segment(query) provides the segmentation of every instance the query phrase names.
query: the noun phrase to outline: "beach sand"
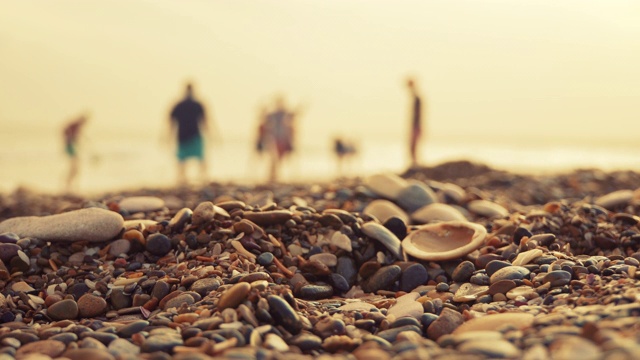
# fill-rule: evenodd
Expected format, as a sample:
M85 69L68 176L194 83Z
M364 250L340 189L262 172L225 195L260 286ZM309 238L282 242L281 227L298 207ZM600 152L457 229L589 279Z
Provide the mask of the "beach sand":
M205 186L176 189L137 189L88 198L66 195L45 195L22 189L0 195L0 355L0 359L89 359L209 359L213 358L256 359L322 358L367 359L483 359L487 358L564 359L637 359L640 352L640 272L640 172L580 170L559 174L536 176L497 171L481 164L459 161L426 168L412 168L401 174L383 174L324 183L246 185L212 183ZM482 237L481 245L462 251L471 233ZM431 260L441 247L454 254L446 259ZM406 241L415 241L417 250L410 252Z

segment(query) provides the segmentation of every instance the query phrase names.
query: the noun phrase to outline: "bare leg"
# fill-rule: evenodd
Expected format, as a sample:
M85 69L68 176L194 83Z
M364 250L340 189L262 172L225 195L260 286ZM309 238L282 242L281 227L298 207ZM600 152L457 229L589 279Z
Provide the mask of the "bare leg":
M200 165L199 163L200 169L200 179L201 183L206 184L207 182L207 164L204 158L200 160Z
M69 171L66 182L66 191L69 192L72 190L78 173L78 159L76 156L72 156L70 160L70 166Z
M277 169L279 160L276 151L274 150L271 155L271 160L269 177L269 181L271 182L275 182L277 178Z
M177 170L178 170L177 174L177 178L178 186L185 186L187 182L186 179L186 169L185 162L183 161L179 161L178 164Z

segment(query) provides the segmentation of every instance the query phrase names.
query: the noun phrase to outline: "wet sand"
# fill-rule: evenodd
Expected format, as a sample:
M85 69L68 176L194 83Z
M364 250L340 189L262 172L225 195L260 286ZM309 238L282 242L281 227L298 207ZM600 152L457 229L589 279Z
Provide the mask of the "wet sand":
M634 359L640 354L640 292L638 288L640 257L640 173L581 170L557 175L523 176L464 161L374 177L342 179L332 183L247 186L213 183L202 187L178 189L140 189L90 198L40 195L24 189L0 196L0 222L0 247L0 359L94 358L107 359L208 359L213 358L274 359L324 357L358 359L483 359L487 358L564 359ZM437 230L455 257L430 261L436 251L423 242L409 255L404 239L425 230L425 224ZM442 220L453 220L471 228L481 227L483 240L477 249L461 250L467 231L452 231Z

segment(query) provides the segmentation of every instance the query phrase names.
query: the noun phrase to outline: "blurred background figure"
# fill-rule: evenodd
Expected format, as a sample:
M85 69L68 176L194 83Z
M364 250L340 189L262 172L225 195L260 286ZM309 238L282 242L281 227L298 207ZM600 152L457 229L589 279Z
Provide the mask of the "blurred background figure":
M352 141L346 140L340 137L335 137L333 149L337 159L337 176L339 177L348 176L348 171L345 171L345 162L347 162L355 156L357 152L357 147ZM348 168L349 164L346 164Z
M415 80L410 77L407 81L407 86L410 92L412 105L411 103L410 134L410 145L411 167L414 167L418 165L418 160L417 155L419 152L418 148L420 140L422 136L422 102Z
M269 181L273 182L277 181L279 170L282 162L289 154L293 152L293 148L295 129L295 117L300 114L300 110L296 111L291 111L287 109L284 98L281 94L275 97L274 105L274 109L268 113L265 118L263 134L263 144L270 155L271 161L269 171Z
M77 118L67 123L64 127L63 132L63 136L65 144L65 152L69 159L70 163L68 172L65 183L65 192L71 192L75 187L77 182L77 178L79 170L78 144L79 142L81 133L88 119L88 113L84 113Z
M187 185L186 168L186 161L191 158L198 160L200 169L200 180L204 182L207 178L207 168L204 151L204 142L203 135L210 139L210 131L204 106L194 97L193 84L187 83L185 89L185 95L184 99L176 104L173 108L170 114L170 127L172 135L177 137L177 149L178 171L177 175L178 185Z

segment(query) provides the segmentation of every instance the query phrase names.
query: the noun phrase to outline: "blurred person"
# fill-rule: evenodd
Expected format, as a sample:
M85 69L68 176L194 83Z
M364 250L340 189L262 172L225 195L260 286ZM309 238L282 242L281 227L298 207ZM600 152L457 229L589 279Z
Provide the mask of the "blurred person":
M269 174L269 181L273 182L277 181L280 166L284 158L293 151L293 147L295 122L295 118L301 111L289 111L286 106L283 96L278 95L275 100L275 104L274 108L271 112L267 113L264 124L264 145L270 155L271 159Z
M411 106L410 131L409 141L410 143L410 147L411 167L414 167L418 165L418 160L417 156L419 152L417 148L422 137L422 101L414 79L410 78L407 81L407 86L410 92L412 104Z
M356 147L352 142L344 139L340 137L336 137L334 140L334 152L337 158L337 172L338 176L344 176L344 165L345 161L353 157L357 152Z
M79 168L78 145L81 133L88 120L88 113L84 113L66 124L63 129L63 135L65 146L65 152L71 161L65 183L65 190L70 193L73 189L77 180Z
M170 114L170 130L177 138L177 149L178 171L177 176L178 184L182 186L187 184L186 171L186 161L191 158L198 160L200 169L200 178L202 182L206 181L207 175L207 168L204 153L204 142L203 135L209 137L209 130L205 108L199 101L194 98L193 84L187 83L185 89L185 94L184 99L177 103L173 108Z

